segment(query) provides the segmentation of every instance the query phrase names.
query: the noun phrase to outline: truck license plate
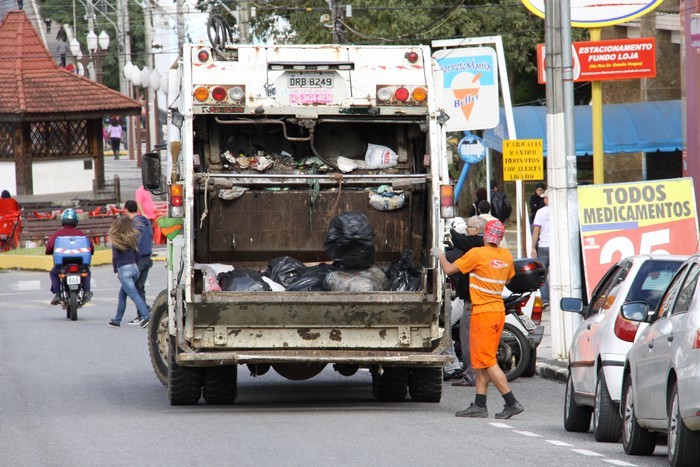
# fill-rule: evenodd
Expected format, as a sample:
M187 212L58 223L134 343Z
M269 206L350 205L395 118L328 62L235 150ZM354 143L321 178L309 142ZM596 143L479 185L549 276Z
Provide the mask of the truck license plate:
M288 78L288 82L289 88L333 88L333 74L313 73L300 73L298 74L291 74Z
M69 285L76 285L80 284L81 278L80 276L76 275L68 275L66 278L68 286Z

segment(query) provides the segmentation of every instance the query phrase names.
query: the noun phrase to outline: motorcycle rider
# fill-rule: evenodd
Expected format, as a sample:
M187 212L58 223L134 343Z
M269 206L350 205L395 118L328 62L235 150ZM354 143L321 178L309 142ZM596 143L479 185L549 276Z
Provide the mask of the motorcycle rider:
M76 228L78 221L77 213L74 209L68 208L62 212L61 218L62 228L58 229L50 238L46 244L45 255L52 255L54 251L54 247L57 237L62 236L77 236L86 237L85 233L81 230ZM58 274L60 270L60 265L54 265L49 274L51 282L51 291L55 295L49 304L56 305L60 304L60 294L59 296L60 287ZM83 304L89 302L93 295L90 289L90 283L91 275L89 267L87 269L87 276L81 278L81 282L83 290ZM94 254L94 244L90 238L91 254Z

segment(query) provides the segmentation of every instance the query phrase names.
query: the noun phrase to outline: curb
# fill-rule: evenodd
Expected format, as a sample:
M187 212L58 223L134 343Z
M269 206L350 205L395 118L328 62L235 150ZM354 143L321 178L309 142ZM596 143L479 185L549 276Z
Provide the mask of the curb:
M568 377L568 370L566 367L566 362L562 361L545 361L536 363L536 374L544 378L564 382L566 382Z
M49 272L53 266L53 260L52 255L26 255L6 255L0 254L0 270L5 270L16 269L25 270L44 271ZM98 266L112 264L112 252L109 248L108 250L100 250L95 252L92 257L91 266ZM152 257L153 261L165 261L165 256L158 254Z

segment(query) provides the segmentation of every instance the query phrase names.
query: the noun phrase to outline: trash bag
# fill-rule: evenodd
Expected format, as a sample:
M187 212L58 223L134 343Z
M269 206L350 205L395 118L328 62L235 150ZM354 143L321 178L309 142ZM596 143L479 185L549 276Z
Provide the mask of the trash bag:
M413 250L406 250L402 255L401 259L392 262L385 273L390 280L389 290L394 291L416 291L420 289L422 284L422 276L420 271L413 266Z
M288 256L283 256L268 261L267 272L268 277L279 284L283 285L286 288L300 276L307 268L302 262Z
M263 280L261 274L256 271L248 269L235 269L231 271L220 273L217 277L223 291L243 292L266 291L272 291L271 287Z
M298 278L287 287L287 291L325 291L324 284L328 273L339 270L336 266L324 263L321 263L316 266L308 267L306 269Z
M368 268L374 264L375 250L375 235L366 215L358 212L347 212L337 216L331 221L324 246L329 257L340 265L348 268L361 269Z
M342 269L328 273L326 277L325 285L325 290L332 291L355 292L363 292L384 291L388 289L389 284L389 280L382 268L376 265L372 265L371 267L363 269Z

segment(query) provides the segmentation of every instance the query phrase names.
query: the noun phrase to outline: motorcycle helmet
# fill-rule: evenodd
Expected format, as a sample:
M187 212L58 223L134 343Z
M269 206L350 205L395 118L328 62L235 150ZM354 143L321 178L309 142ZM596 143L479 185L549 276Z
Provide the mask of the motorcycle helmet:
M62 225L77 226L78 220L77 214L75 210L71 208L64 210L61 217L61 221Z

